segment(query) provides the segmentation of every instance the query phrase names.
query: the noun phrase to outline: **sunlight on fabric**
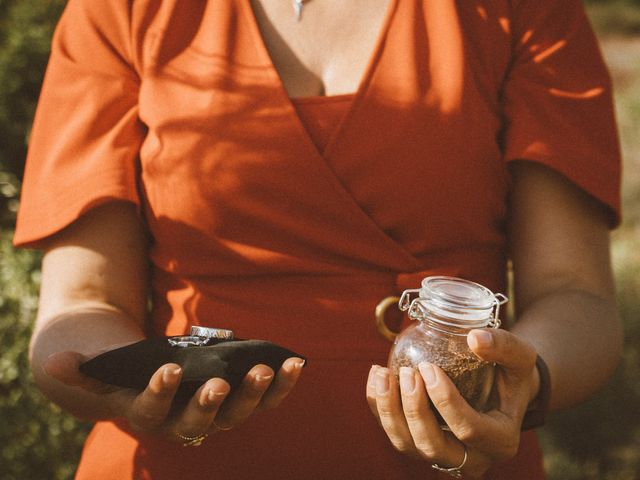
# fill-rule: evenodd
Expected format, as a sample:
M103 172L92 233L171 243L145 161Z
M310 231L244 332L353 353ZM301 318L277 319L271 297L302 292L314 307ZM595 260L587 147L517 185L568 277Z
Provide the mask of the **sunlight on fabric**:
M606 90L602 87L597 87L590 89L583 92L574 92L562 90L554 88L549 89L549 93L555 96L564 98L575 99L588 99L596 97L602 94Z
M520 44L524 44L529 41L529 40L533 35L533 30L527 30L523 35L521 39L520 40Z
M499 20L498 19L501 28L505 34L510 34L511 30L511 23L509 19L504 17L500 17Z
M442 113L449 113L459 108L462 100L464 81L464 52L463 41L455 4L449 0L432 1L424 7L430 9L426 17L429 24L429 38L431 58L430 63L431 68L433 100L439 103ZM450 28L456 24L459 28Z
M549 57L561 49L567 44L566 40L560 40L552 45L551 47L547 48L538 54L533 58L534 62L538 63L542 63L545 59Z

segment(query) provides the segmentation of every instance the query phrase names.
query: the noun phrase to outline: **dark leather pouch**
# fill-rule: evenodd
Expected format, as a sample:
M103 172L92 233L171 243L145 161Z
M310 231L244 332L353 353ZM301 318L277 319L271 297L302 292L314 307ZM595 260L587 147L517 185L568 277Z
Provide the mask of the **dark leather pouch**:
M304 357L283 347L267 341L259 340L228 340L212 339L206 346L195 346L179 347L170 345L168 339L181 337L155 337L106 352L80 365L81 372L105 383L141 391L146 387L152 375L158 368L167 363L176 363L183 368L183 377L173 404L184 404L207 379L217 377L226 380L233 389L237 387L250 369L257 364L265 364L277 372L288 357Z

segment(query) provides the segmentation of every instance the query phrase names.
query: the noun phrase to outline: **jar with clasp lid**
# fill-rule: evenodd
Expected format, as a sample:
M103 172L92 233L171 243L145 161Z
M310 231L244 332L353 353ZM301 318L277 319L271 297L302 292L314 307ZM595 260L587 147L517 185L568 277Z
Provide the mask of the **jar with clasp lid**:
M442 276L434 276L423 279L420 289L404 291L399 302L399 309L408 312L409 319L416 320L413 324L398 334L391 349L388 364L391 371L397 376L402 366L417 368L421 363L426 362L439 366L451 379L467 402L477 411L486 411L489 407L489 401L494 379L495 365L482 360L469 349L467 342L467 335L470 330L478 328L497 328L501 325L498 316L500 306L508 300L503 294L496 294L480 284L459 278ZM446 428L446 422L437 414L439 422Z

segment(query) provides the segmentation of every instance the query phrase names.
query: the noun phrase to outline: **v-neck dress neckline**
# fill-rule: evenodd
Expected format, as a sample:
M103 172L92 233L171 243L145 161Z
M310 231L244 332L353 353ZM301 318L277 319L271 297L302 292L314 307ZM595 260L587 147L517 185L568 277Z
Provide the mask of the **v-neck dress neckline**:
M353 100L354 94L343 94L345 95L323 96L311 96L291 99L297 114L319 152L323 153L328 145L339 130L343 118L349 110Z
M281 76L276 67L265 41L253 9L249 0L243 0L241 3L244 15L249 24L260 60L268 67L268 72L277 86L277 91L287 106L288 113L295 119L292 123L300 137L304 137L309 148L318 156L326 160L331 154L339 140L346 125L353 114L358 108L369 87L370 83L383 51L386 38L396 13L399 0L388 0L386 11L375 42L359 81L356 91L351 93L353 99L350 106L335 129L323 151L319 150L298 114L292 99L286 89Z

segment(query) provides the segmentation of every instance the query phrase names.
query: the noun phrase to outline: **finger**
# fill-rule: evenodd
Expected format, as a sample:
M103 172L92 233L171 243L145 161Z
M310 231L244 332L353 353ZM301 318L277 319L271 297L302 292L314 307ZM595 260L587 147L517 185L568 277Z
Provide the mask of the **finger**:
M366 394L367 402L372 413L379 422L379 416L377 408L376 389L376 372L379 367L378 365L373 365L370 369L367 381L366 388Z
M467 337L467 342L471 350L482 359L488 362L493 362L499 364L504 370L514 374L530 375L534 368L536 357L536 350L530 343L505 330L499 329L477 329L470 332Z
M209 431L213 421L222 403L230 391L230 387L228 383L219 378L214 378L209 380L199 388L180 415L176 419L171 427L171 431L187 437L193 437Z
M135 428L143 430L152 430L158 428L165 420L170 410L171 404L180 382L182 374L182 370L178 364L166 364L156 371L150 380L145 390L135 397L126 416L130 424Z
M490 417L483 416L471 407L464 399L453 383L442 369L432 364L426 362L419 365L419 370L432 403L457 439L468 445L473 445L481 440L480 436L482 431L482 438L486 437L488 431L493 430Z
M496 381L500 402L500 410L511 417L517 418L522 415L531 397L536 373L535 369L536 351L532 345L524 340L506 331L500 331L492 329L472 330L468 336L468 344L475 353L485 361L494 362L499 365Z
M401 452L410 455L417 455L417 453L402 408L398 385L395 375L392 375L387 368L380 367L375 371L376 383L376 403L378 415L382 426L391 442L396 449Z
M418 372L412 368L402 367L399 374L399 380L403 412L416 449L424 457L433 461L441 461L439 454L445 449L446 438L436 418L429 406L429 401L423 381Z
M305 362L304 360L296 357L293 357L286 360L276 375L271 385L262 397L258 409L263 409L274 408L279 405L294 387L298 380Z
M411 368L402 367L400 371L400 388L402 399L403 411L417 451L424 459L442 466L449 465L453 466L461 464L464 457L464 447L451 435L445 433L429 405L429 400L422 377L419 372Z
M81 373L79 369L80 365L88 359L86 357L77 352L68 351L55 353L48 357L43 365L43 369L46 374L67 385L78 387L91 392L100 394L115 391L117 387L106 384Z
M215 424L222 429L226 429L231 428L245 421L254 411L260 402L262 397L271 384L274 377L274 373L272 369L265 365L257 365L251 369L245 377L242 383L229 399L225 402L215 419Z

